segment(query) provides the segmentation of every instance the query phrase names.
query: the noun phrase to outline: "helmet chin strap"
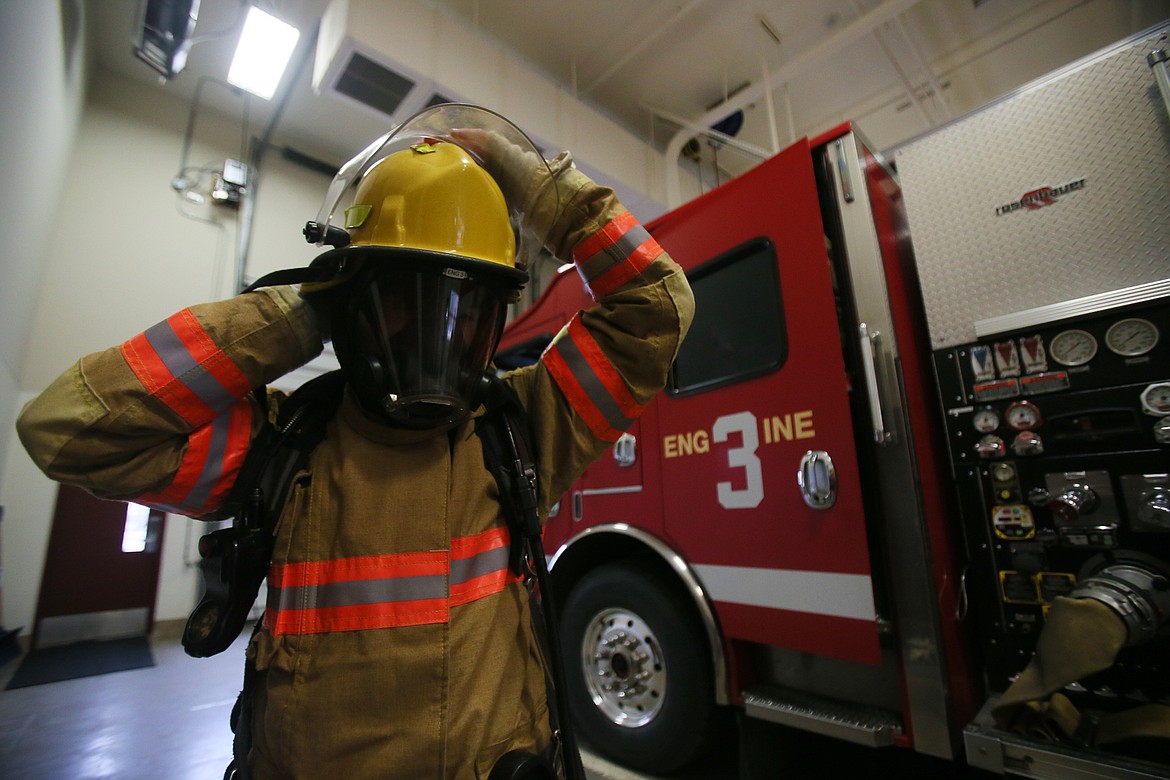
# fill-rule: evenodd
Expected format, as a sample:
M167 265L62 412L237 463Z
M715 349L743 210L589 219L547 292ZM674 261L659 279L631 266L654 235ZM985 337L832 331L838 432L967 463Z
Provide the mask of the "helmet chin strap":
M252 292L260 288L295 284L314 283L326 282L334 278L338 272L335 267L321 266L310 266L277 270L264 275L254 281L244 289L243 293Z

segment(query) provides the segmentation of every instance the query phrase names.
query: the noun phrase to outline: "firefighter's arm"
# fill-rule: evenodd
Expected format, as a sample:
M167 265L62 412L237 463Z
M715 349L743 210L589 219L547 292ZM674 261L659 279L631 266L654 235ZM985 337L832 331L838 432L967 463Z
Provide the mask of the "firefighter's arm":
M572 259L597 305L576 315L556 337L537 365L520 371L511 379L534 420L540 458L541 506L546 510L584 469L631 426L655 394L663 388L668 371L693 317L694 301L683 271L622 205L611 189L597 185L561 157L554 165L555 188L540 180L550 174L541 165L528 189L537 195L529 210L529 223L557 258Z
M273 380L313 358L323 347L314 314L291 288L274 288L187 308L116 347L85 356L24 407L17 423L18 436L36 464L51 478L85 488L100 497L132 500L193 517L213 513L228 495L253 434L265 422L250 390Z

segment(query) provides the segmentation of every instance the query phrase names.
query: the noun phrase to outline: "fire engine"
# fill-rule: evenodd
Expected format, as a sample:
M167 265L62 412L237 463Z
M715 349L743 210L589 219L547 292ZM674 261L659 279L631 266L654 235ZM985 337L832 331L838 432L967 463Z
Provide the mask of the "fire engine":
M762 720L872 746L896 746L998 772L1037 777L1170 777L1170 268L1170 124L1166 26L1117 44L881 157L851 123L793 145L746 173L653 221L647 228L688 274L696 299L696 318L662 392L636 424L564 495L546 526L545 543L557 596L569 696L578 726L597 749L628 765L666 772L692 759L719 708L732 707L743 722ZM506 329L500 363L531 361L574 312L591 305L576 280L560 276ZM1044 663L1050 686L1082 716L1076 733L1044 739L995 714L1030 664ZM1093 607L1096 622L1058 626L1062 603ZM1129 713L1142 724L1118 739L1105 741L1103 725ZM1043 689L1029 710L1060 719Z

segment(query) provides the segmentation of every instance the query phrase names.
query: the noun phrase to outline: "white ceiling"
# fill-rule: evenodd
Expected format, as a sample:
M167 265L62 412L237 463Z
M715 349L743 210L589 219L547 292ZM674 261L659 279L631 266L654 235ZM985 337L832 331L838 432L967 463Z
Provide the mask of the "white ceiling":
M413 0L460 18L484 35L495 38L565 89L661 150L680 128L673 120L696 120L742 85L755 97L744 109L744 125L736 139L766 150L786 145L792 137L817 134L847 119L856 119L879 148L887 148L1014 89L1024 83L1106 45L1170 17L1169 0L711 0ZM89 47L99 75L107 68L190 100L202 75L224 80L242 17L242 0L202 0L187 70L166 84L131 54L141 0L86 0L85 11ZM260 135L280 106L275 138L334 165L349 157L390 124L331 96L315 94L309 84L312 70L305 33L298 56L306 62L299 78L270 101L253 99L249 119L252 134ZM314 30L329 0L255 0L259 5L308 32ZM241 100L213 82L206 82L200 103L240 117ZM728 152L719 159L725 174L736 174L756 161ZM861 24L893 6L902 10L875 26Z

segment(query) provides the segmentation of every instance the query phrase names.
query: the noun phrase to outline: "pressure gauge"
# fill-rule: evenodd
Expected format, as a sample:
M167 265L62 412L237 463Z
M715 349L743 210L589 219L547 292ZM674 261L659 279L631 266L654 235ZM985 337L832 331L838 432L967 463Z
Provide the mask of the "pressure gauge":
M1150 351L1157 343L1159 339L1159 332L1156 326L1148 320L1139 318L1127 318L1119 321L1110 326L1105 335L1105 343L1110 350L1119 355L1129 357L1141 355Z
M1042 419L1040 411L1036 405L1029 401L1018 401L1011 404L1005 412L1005 418L1008 425L1013 429L1019 431L1028 431L1033 430L1041 424Z
M1157 383L1147 386L1140 396L1143 409L1147 414L1156 415L1170 414L1170 383Z
M1049 354L1056 362L1066 366L1078 366L1089 362L1096 354L1098 345L1095 337L1086 331L1078 329L1062 331L1052 339L1049 345Z
M988 407L979 410L975 412L972 421L975 430L982 433L989 433L997 429L1000 423L1000 417L998 413L995 409Z

